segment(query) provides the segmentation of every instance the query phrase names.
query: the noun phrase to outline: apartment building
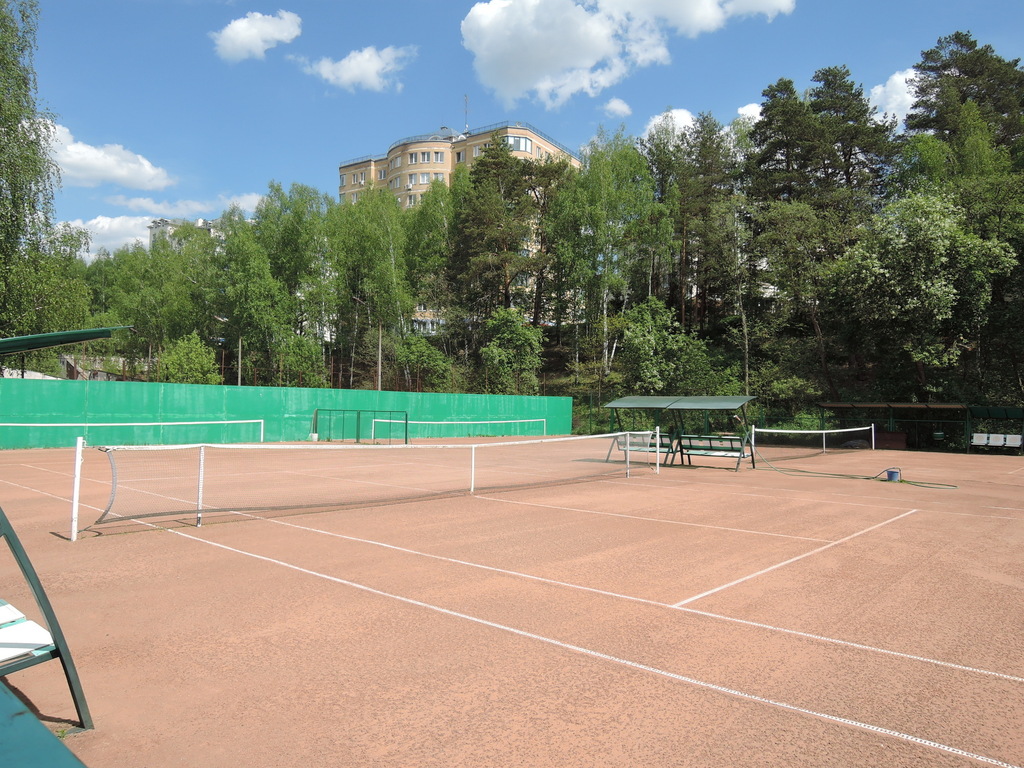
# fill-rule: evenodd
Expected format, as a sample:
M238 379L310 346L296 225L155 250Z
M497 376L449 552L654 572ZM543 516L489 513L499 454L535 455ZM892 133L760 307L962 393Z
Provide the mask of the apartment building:
M564 157L578 167L580 162L576 154L527 123L503 122L459 133L447 127L440 128L437 132L404 138L393 143L385 155L360 157L341 163L339 167L339 200L344 203L357 201L361 193L369 188L387 186L404 206L410 207L416 204L434 181L449 183L451 175L458 166L470 167L474 161L495 138L507 142L514 156L526 159L540 160L549 157Z

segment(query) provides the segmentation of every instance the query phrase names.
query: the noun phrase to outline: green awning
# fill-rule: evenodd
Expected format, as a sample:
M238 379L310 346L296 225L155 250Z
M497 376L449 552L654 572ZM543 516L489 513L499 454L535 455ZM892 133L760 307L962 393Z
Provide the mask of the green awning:
M747 396L691 396L687 397L671 396L629 396L614 400L603 407L611 409L657 410L698 410L702 411L719 410L729 411L738 409L755 398Z
M1024 408L1016 407L982 406L969 406L969 410L972 418L979 419L1006 419L1019 420L1024 418Z
M817 405L825 409L840 409L844 408L859 409L896 409L919 410L964 410L968 406L958 403L934 403L912 402L822 402Z
M640 409L663 409L679 398L675 397L663 396L629 396L617 399L605 405L606 408Z
M57 332L0 339L0 356L15 354L24 352L104 338L110 338L113 331L130 328L132 326L117 326L111 327Z

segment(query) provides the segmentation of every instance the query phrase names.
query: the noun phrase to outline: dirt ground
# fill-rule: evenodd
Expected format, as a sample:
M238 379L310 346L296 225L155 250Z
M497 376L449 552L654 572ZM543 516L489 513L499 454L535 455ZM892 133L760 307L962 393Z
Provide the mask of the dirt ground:
M109 469L98 456L87 456L80 540L69 542L72 450L0 452L0 499L43 581L73 651L96 727L64 741L91 768L350 766L798 766L1024 766L1024 456L863 451L734 472L717 459L568 484L291 514L250 512L211 514L200 528L157 516L132 525L92 526L108 496ZM4 679L55 732L74 722L73 706L59 664L42 664ZM7 554L0 552L0 596L35 617L31 597ZM356 481L411 485L402 464L358 471ZM869 479L899 467L902 483Z

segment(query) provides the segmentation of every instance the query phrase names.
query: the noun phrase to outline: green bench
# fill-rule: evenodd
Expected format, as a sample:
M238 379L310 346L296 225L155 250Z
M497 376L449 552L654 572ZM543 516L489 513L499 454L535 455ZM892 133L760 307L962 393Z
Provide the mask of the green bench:
M744 458L750 458L753 467L755 462L746 437L727 435L677 435L675 439L677 451L685 459L685 463L692 465L692 456L699 456L736 458L735 470L738 471L740 464Z

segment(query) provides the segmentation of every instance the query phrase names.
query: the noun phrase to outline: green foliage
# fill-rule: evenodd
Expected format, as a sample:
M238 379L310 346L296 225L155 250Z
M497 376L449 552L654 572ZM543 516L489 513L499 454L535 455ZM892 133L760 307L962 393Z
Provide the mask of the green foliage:
M49 225L52 212L52 194L58 171L47 151L54 128L50 116L36 105L36 80L33 64L39 5L33 0L9 0L0 7L0 156L0 269L7 270L15 261L25 246L38 245Z
M413 334L405 337L396 348L396 363L399 368L405 390L431 392L458 391L453 388L453 363L445 354L435 347L425 337Z
M197 334L193 332L169 344L165 352L161 355L159 380L167 382L194 384L222 384L223 380L219 370L215 350L205 345Z
M652 297L623 314L624 327L621 360L624 382L627 391L646 395L665 394L682 395L725 395L738 394L741 388L732 374L714 367L706 344L691 334L682 332L664 303Z
M323 388L329 386L325 366L322 346L317 340L307 336L289 335L281 346L278 367L278 385L285 386L315 388Z
M846 332L851 342L878 355L890 349L898 353L889 365L917 365L918 385L926 385L925 368L953 366L964 350L976 345L985 323L995 277L1007 273L1015 265L1011 250L1003 243L981 238L965 230L964 215L946 197L914 195L892 203L874 219L863 241L851 249L832 271L833 297L845 312Z
M67 226L53 227L53 189L58 182L59 170L48 152L54 130L53 117L36 104L36 78L33 66L39 5L33 0L9 0L0 5L0 334L7 336L63 330L83 324L88 308L88 295L82 280L82 266L78 259L88 242L85 232Z
M520 313L513 309L499 309L494 311L484 324L484 333L487 341L480 353L482 363L483 391L494 394L520 394L533 395L538 393L538 372L541 366L542 336L540 329L525 324Z
M1024 135L1024 74L1019 59L1004 60L988 45L979 46L976 40L967 32L958 31L951 35L940 38L935 47L921 52L922 59L915 67L914 89L916 100L906 122L908 129L915 132L930 132L950 143L954 143L963 128L961 118L964 105L973 101L980 117L989 127L997 144L1006 148L1015 147Z

